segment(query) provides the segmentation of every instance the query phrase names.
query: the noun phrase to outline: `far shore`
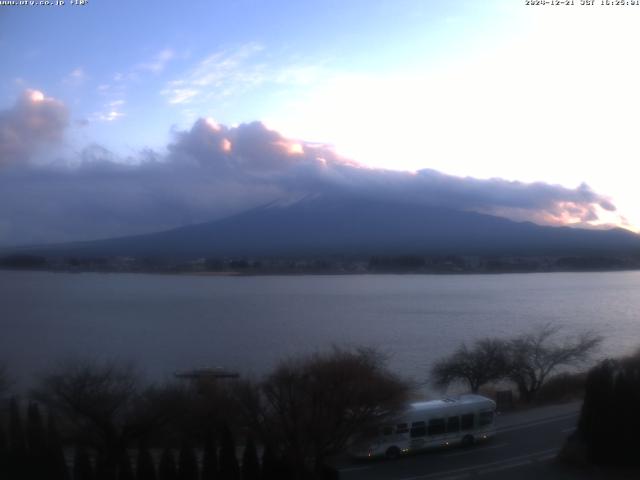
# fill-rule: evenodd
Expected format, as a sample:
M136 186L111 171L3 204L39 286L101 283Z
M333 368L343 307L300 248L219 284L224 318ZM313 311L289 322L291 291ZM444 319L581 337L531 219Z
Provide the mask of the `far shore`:
M159 275L193 276L210 277L251 277L260 276L264 277L275 276L345 276L368 275L409 275L444 276L479 275L537 274L562 273L584 273L588 274L597 273L634 272L640 270L638 267L607 269L580 269L528 270L489 271L485 270L450 271L398 270L376 271L304 270L236 270L218 271L160 270L137 270L81 269L37 268L14 268L0 267L0 271L17 272L41 272L74 274L85 273L126 274Z

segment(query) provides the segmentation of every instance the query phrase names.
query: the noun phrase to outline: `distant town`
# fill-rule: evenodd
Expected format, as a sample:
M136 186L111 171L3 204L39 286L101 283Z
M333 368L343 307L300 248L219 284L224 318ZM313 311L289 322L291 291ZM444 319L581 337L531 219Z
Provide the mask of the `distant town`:
M96 272L239 275L310 274L356 274L379 273L434 274L559 272L584 271L619 271L640 269L640 257L636 256L427 256L410 255L359 257L354 256L310 257L295 258L291 257L262 258L238 257L175 259L160 257L132 257L126 256L104 257L50 257L26 254L12 254L0 258L0 268L22 270L41 270L59 272Z

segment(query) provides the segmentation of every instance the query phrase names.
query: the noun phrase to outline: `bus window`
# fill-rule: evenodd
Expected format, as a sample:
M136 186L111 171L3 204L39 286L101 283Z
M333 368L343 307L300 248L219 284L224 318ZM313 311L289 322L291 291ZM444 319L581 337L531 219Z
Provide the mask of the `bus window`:
M411 426L411 429L410 434L411 438L422 437L426 435L427 430L426 425L424 421L419 421L421 422L413 422Z
M400 434L401 433L406 433L409 431L408 424L406 423L401 423L396 426L396 433Z
M493 411L487 411L483 412L480 412L479 417L479 425L482 426L489 425L493 423L493 415L494 415Z
M461 416L461 430L469 430L474 428L474 415L475 414L471 413L470 414L466 414Z
M460 428L460 420L458 416L453 416L455 417L449 417L447 421L447 432L451 433L452 432L459 432Z
M445 418L439 418L437 419L433 419L429 421L428 430L428 435L435 435L444 434L446 430L445 425L446 427Z
M393 432L393 427L388 425L382 427L382 435L383 435L387 436L392 434Z

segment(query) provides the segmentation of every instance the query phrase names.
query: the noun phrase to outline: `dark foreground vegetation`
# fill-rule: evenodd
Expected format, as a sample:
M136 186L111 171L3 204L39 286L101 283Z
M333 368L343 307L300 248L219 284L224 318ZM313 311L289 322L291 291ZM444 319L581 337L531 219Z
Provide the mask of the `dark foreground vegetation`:
M329 352L283 362L261 382L202 379L183 384L145 385L133 369L122 364L66 363L43 375L27 401L10 400L2 413L0 440L0 478L21 479L157 479L161 480L232 479L298 479L337 478L337 472L325 462L328 456L342 450L352 434L377 423L402 407L410 396L410 385L385 369L383 358L372 350L335 350Z
M353 435L380 424L403 408L415 395L412 384L387 369L384 357L372 349L334 349L326 353L285 360L260 381L198 377L161 384L144 383L134 368L121 363L63 362L40 376L30 394L24 398L10 397L10 382L6 370L0 370L0 478L25 479L107 480L304 479L339 478L331 459L344 451ZM444 388L456 384L471 392L515 391L514 401L519 405L560 401L583 394L586 379L586 395L578 431L572 440L590 461L614 465L636 465L640 394L640 354L630 359L605 361L585 375L577 368L585 364L602 339L591 333L562 337L556 328L546 324L516 338L480 339L470 346L463 345L432 367L430 383Z
M582 465L594 465L624 467L640 467L640 350L633 355L625 358L604 360L589 371L586 379L585 394L577 430L569 439L563 453L563 458L570 462Z

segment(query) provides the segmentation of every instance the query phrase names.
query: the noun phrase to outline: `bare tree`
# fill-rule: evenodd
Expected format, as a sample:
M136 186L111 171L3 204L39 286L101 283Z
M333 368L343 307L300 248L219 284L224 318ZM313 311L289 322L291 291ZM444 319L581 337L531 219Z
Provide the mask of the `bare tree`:
M550 374L562 367L577 366L585 362L602 342L602 337L590 331L581 333L574 337L557 338L560 327L549 324L545 324L533 331L510 340L509 345L509 359L508 378L515 383L522 401L531 402Z
M377 423L403 406L408 397L410 389L407 383L388 371L383 357L373 350L347 350L335 348L330 352L282 362L263 383L252 388L247 384L241 387L242 402L255 430L261 434L265 443L282 447L295 473L297 478L308 478L310 468L319 470L326 455L341 450L350 437L367 426Z
M78 435L89 438L101 452L104 469L109 472L114 470L118 464L122 455L130 441L141 436L161 420L162 414L152 407L155 402L146 402L145 392L141 392L139 377L130 365L111 363L97 363L89 361L64 362L53 371L43 376L39 386L33 393L33 397L65 417L77 427Z
M499 380L507 375L507 369L508 361L506 344L505 340L487 338L476 341L470 349L464 343L450 356L436 363L431 370L431 382L441 388L446 388L452 383L460 381L466 383L471 393L477 393L480 387L490 382Z

